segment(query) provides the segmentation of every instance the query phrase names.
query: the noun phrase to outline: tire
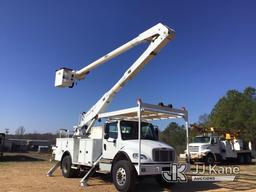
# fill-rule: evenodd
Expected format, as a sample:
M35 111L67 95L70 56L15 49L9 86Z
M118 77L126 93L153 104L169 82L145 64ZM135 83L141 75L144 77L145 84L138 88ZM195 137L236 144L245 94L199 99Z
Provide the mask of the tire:
M215 161L215 159L213 155L212 154L208 154L205 158L205 163L208 165L214 165Z
M186 163L193 164L194 164L194 161L191 159L188 161L187 157L186 159Z
M64 156L61 162L61 166L62 174L64 177L69 178L75 177L76 173L76 170L72 169L71 167L72 163L71 156L69 155L65 156Z
M245 163L247 164L251 164L252 162L252 158L250 154L246 154L245 157Z
M129 192L134 190L136 179L136 172L134 167L131 163L130 161L124 160L120 160L122 161L117 161L114 165L112 173L112 176L114 184L117 190L123 192Z
M191 160L190 159L190 163L191 165L195 164L195 161Z
M241 154L239 154L238 157L238 163L240 164L244 164L246 160L246 159L245 155Z

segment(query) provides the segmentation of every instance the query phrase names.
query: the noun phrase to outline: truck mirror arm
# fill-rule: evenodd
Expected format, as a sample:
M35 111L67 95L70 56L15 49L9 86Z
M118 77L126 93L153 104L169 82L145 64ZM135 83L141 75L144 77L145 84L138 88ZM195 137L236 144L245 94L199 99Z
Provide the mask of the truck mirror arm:
M109 134L107 133L104 134L104 139L108 139L109 138Z

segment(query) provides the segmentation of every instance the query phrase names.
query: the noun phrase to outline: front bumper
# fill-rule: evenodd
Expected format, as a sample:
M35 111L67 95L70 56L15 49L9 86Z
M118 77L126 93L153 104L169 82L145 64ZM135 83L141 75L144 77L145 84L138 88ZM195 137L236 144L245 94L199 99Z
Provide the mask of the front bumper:
M190 152L190 159L193 160L201 160L205 158L207 154L207 152L203 153L205 152Z
M203 155L202 153L190 153L190 159L200 159L204 156Z
M203 161L206 155L205 153L190 152L190 156L189 157L190 161ZM182 159L186 160L187 163L188 161L188 155L186 154L180 154L180 159Z
M157 175L162 174L162 171L170 171L171 164L141 164L141 174L139 175ZM139 173L138 164L134 165L136 169L137 173Z

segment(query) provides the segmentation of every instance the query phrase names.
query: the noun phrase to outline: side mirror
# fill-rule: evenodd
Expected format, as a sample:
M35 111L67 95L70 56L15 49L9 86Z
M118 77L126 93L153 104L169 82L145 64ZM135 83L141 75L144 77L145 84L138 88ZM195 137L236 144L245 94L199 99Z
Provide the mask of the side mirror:
M107 133L104 134L104 139L108 139L109 138L109 134Z

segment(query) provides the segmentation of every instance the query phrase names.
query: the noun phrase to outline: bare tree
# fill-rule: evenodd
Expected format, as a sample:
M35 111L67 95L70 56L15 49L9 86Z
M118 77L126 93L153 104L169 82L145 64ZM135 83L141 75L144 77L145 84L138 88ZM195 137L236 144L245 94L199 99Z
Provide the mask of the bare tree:
M209 115L205 113L199 116L199 120L198 121L199 125L203 126L207 126L207 124L209 121Z
M5 130L5 134L8 135L9 133L9 129L7 127Z
M22 126L18 127L15 131L15 134L19 136L21 136L25 134L25 130L24 126Z

